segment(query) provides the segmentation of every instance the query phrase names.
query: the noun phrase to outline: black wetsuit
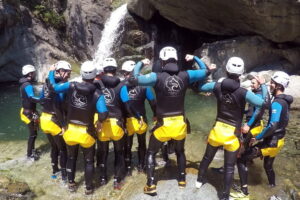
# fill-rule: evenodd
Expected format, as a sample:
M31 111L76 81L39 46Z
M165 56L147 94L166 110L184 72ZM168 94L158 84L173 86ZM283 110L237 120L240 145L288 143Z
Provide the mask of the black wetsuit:
M30 121L27 125L29 129L29 135L27 149L27 157L32 157L33 155L33 151L35 147L35 142L37 135L37 130L38 126L37 119L34 119L37 114L36 107L36 103L38 103L38 100L34 99L36 98L29 97L25 89L27 86L31 86L33 84L29 80L28 78L24 77L19 80L20 85L21 83L20 90L21 99L22 101L23 115L25 115Z
M43 97L41 101L42 108L42 112L52 114L52 118L51 120L60 127L62 128L64 123L64 122L61 103L62 105L61 99L59 99L58 95L63 95L61 94L56 94L50 84L48 79L46 79L42 92L43 92ZM51 153L50 153L53 172L53 174L54 174L59 171L58 164L58 156L60 159L60 164L62 176L62 180L66 180L67 176L66 171L67 155L67 151L65 142L63 138L60 134L53 136L51 134L47 134L47 137L51 146ZM61 80L55 80L58 82Z
M163 118L167 117L184 115L184 100L186 91L189 84L189 77L187 72L183 71L177 72L177 73L165 71L161 73L157 73L157 80L154 86L157 102L156 108L157 122L155 129L163 125ZM152 134L150 138L148 149L146 157L147 171L147 185L150 186L156 183L154 178L155 162L155 156L161 147L163 142L160 141ZM178 175L178 181L185 181L185 177L186 159L184 152L184 147L185 139L180 140L174 140L174 144L175 152L177 157Z
M150 94L151 97L147 96L147 92L150 92L152 95L151 89L149 88L144 87L140 86L133 86L127 82L124 83L126 84L128 91L128 95L130 99L130 106L135 109L135 112L139 114L138 115L142 116L145 123L147 123L146 111L145 106L145 101L147 98L153 112L153 115L156 116L155 111L156 103L154 97L153 98ZM146 144L146 132L141 134L137 134L138 142L138 170L142 172L145 168L145 164ZM126 137L125 146L125 162L128 173L131 173L131 163L132 155L131 151L133 140L133 136L135 135L128 135L127 133ZM135 117L135 116L128 112L126 117Z
M235 135L239 138L242 122L242 120L245 108L246 101L245 99L247 91L246 89L240 87L240 83L232 79L224 79L221 83L219 82L215 84L213 91L217 100L217 116L216 121L222 122L229 125L235 127ZM238 150L233 152L231 151L225 150L225 155L224 164L225 168L224 179L224 186L223 193L221 198L228 199L234 172L234 166L236 161ZM206 172L209 165L213 159L219 147L212 146L208 142L205 153L199 167L199 171L197 181L204 183L204 176Z
M68 113L67 120L68 124L75 124L82 125L87 127L87 133L96 138L95 128L93 123L94 115L96 111L95 107L97 100L102 93L91 83L85 82L79 83L75 83L71 82L67 93L68 105ZM93 189L94 160L95 152L95 145L90 146L92 147L86 148L81 148L83 153L84 158L85 174L84 172L85 177L86 189L89 190ZM74 183L76 168L76 164L78 153L79 145L75 145L71 146L67 145L68 152L67 169L68 179L69 183Z
M104 88L102 88L102 92L104 95L105 100L108 111L108 118L115 118L118 120L117 123L120 127L124 128L124 118L123 114L125 109L122 103L120 96L120 90L122 86L120 83L120 79L114 76L103 75L100 80L104 83ZM120 182L124 177L125 172L124 149L124 137L116 141L113 141L115 155L114 168L114 178L116 182ZM101 141L97 140L97 150L96 154L97 160L97 165L100 170L100 181L103 183L107 183L107 161L109 150L109 141Z

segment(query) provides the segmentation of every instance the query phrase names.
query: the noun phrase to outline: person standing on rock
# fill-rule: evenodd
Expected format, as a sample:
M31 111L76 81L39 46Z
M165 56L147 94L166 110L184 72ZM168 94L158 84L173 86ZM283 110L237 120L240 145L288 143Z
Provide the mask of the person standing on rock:
M108 109L108 117L102 124L101 131L98 132L97 151L96 155L97 159L97 165L100 170L100 186L107 184L107 161L109 150L109 143L111 139L113 142L115 155L114 168L114 189L121 189L123 184L123 179L125 176L124 144L125 140L124 121L124 107L129 112L131 112L129 101L128 92L127 88L120 84L120 79L116 75L117 68L117 64L114 58L104 58L103 65L104 75L101 76L101 80L103 84L102 92L104 95L105 102Z
M65 126L65 119L62 104L64 100L64 94L62 93L56 94L52 87L48 78L45 81L41 94L41 98L42 112L40 119L41 129L47 136L49 142L51 146L51 153L50 153L52 169L52 174L51 178L55 179L60 171L63 182L67 182L66 162L67 164L67 151L65 142L62 136L62 130ZM68 62L64 61L60 61L55 64L56 75L55 76L55 83L67 82L71 72L71 66ZM60 160L60 165L61 169L59 171L58 164L58 157Z
M123 63L122 68L123 73L125 78L124 83L127 88L130 101L131 107L133 107L138 114L142 120L142 124L140 124L136 117L129 113L126 113L126 128L127 132L125 146L125 162L127 173L127 175L131 176L132 172L131 166L131 162L132 158L131 151L133 141L133 137L136 132L138 140L138 172L145 172L145 165L146 143L147 121L145 105L145 100L147 99L151 107L153 114L153 118L155 119L156 104L154 95L151 88L152 87L134 86L128 83L128 79L134 68L136 63L130 60Z
M94 125L94 116L97 111L99 124L102 121L106 119L108 113L103 96L100 90L97 89L93 82L96 75L96 69L91 61L86 61L81 66L80 72L82 77L83 82L74 82L56 83L54 77L55 67L51 67L51 70L49 74L49 80L54 89L55 92L60 93L67 93L68 105L67 128L63 135L63 137L67 145L68 153L67 167L68 185L70 191L73 192L76 190L75 176L77 159L79 147L80 145L83 152L85 171L84 175L86 188L85 192L87 195L93 193L94 158L95 154L96 132Z
M269 120L267 125L259 134L252 138L251 144L257 141L261 141L255 145L245 152L243 156L238 159L238 163L240 176L241 188L242 193L238 194L235 193L231 195L234 197L241 197L248 196L248 186L247 175L248 177L247 161L251 160L258 157L264 157L264 168L266 172L268 179L270 187L275 187L275 173L273 169L273 164L276 156L284 145L284 139L289 119L289 114L290 106L293 101L293 97L289 95L284 94L285 89L288 87L290 79L288 74L281 71L277 71L271 78L271 83L270 87L272 95L274 98L272 102L270 111L269 112Z
M222 79L218 82L212 82L200 85L198 86L200 91L208 92L212 91L217 99L217 115L215 124L208 137L208 142L205 153L199 167L198 177L196 183L196 188L201 188L205 181L205 177L207 169L214 157L219 147L223 146L225 152L224 167L225 167L224 174L224 188L222 193L220 199L224 200L228 200L234 171L234 166L236 162L238 151L240 147L239 139L241 132L242 120L245 108L246 102L258 107L262 107L267 91L266 86L262 84L262 94L263 98L258 97L252 92L240 87L239 76L243 74L244 70L244 63L242 59L238 57L231 57L226 64L226 69L228 78Z
M177 63L178 59L176 49L172 47L165 47L159 52L159 57L162 64L162 73L156 73L152 72L141 76L140 71L143 66L150 64L150 59L145 59L137 63L134 69L134 77L131 78L130 83L145 86L151 86L154 88L157 100L156 112L157 118L157 122L150 139L146 157L147 183L144 189L144 194L156 195L156 181L154 176L155 166L155 156L163 143L174 139L174 146L177 158L178 172L178 186L183 189L186 185L186 176L185 172L186 164L186 159L184 151L184 145L187 132L187 125L185 119L184 102L185 94L189 84L197 81L205 79L208 73L206 66L198 57L191 55L186 55L186 60L188 61L195 60L202 68L198 70L181 71Z
M36 110L36 103L40 102L40 97L35 97L34 92L33 85L32 85L35 80L36 72L35 74L36 70L33 65L26 65L22 67L22 72L23 76L19 81L20 85L21 83L20 90L21 97L22 103L22 107L20 111L20 117L23 122L28 125L29 131L29 135L27 147L27 158L30 160L35 161L39 158L37 153L35 150L35 142L37 135L37 131L39 124L39 116Z

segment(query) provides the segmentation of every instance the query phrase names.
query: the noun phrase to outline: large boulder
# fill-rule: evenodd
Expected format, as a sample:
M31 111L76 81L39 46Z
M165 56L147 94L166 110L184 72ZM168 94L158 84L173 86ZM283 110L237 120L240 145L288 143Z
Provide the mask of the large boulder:
M201 31L216 35L251 35L256 34L261 35L270 40L276 42L284 42L291 41L300 43L300 1L281 0L283 1L273 0L266 1L258 0L235 0L228 2L229 1L209 0L192 0L188 1L176 0L169 1L161 0L132 0L128 6L129 11L147 20L151 19L156 11L160 13L165 18L175 23L180 26L193 30Z
M217 78L225 75L225 66L228 59L233 56L237 56L243 58L245 65L246 72L252 71L254 69L280 69L289 72L297 72L297 68L300 64L300 47L292 47L282 44L278 45L271 42L259 36L255 36L249 37L243 36L211 43L207 43L203 44L201 48L197 49L194 54L200 57L206 57L210 63L214 63L217 65L218 69L214 76Z

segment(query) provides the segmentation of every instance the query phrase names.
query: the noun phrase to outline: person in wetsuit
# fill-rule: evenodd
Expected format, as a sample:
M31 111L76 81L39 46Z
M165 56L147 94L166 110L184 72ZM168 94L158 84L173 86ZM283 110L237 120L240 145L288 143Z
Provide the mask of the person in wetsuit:
M270 86L271 92L274 98L272 102L271 107L269 111L269 118L267 126L257 135L253 137L251 143L259 141L256 145L253 146L244 153L243 156L238 159L237 164L239 171L241 186L241 194L231 195L236 198L245 197L249 197L248 192L248 184L247 175L248 177L247 161L251 160L258 157L264 157L264 167L269 183L270 187L275 187L275 173L273 169L273 164L276 156L284 145L284 139L289 119L289 114L290 106L293 101L293 97L289 95L284 94L284 91L288 86L290 80L289 75L284 72L280 71L275 73L271 78L271 84Z
M68 186L70 191L73 192L76 190L75 176L77 159L79 147L80 145L84 158L85 174L84 172L86 188L84 192L88 195L93 193L94 158L95 154L96 132L94 124L94 116L97 111L98 115L98 124L106 119L108 113L103 96L100 90L97 89L93 82L96 75L96 69L93 65L93 61L86 61L81 66L80 72L82 77L83 82L74 82L56 83L54 77L54 68L52 68L49 74L49 80L54 89L55 92L60 93L66 93L68 101L68 105L67 128L63 135L63 137L67 145L68 154L67 165Z
M245 112L246 112L246 122L242 127L241 132L243 133L241 136L240 140L242 144L241 147L238 157L242 156L243 152L247 149L249 148L250 139L254 136L255 136L261 132L263 128L263 120L262 118L265 111L265 109L263 108L256 107L250 104L249 103L248 108ZM248 78L251 82L251 91L256 95L262 98L262 90L260 82L259 77L256 73L253 72L248 75ZM211 169L219 173L224 173L224 166L217 168L212 167ZM268 104L264 108L269 108L270 100L269 94L268 91L265 100Z
M101 86L105 101L108 111L108 118L102 123L102 127L100 132L98 132L97 149L97 165L100 170L100 186L107 184L107 161L109 150L109 141L113 141L115 155L114 168L114 181L113 183L114 189L121 189L125 175L124 145L125 138L124 123L124 113L125 109L130 109L127 87L123 87L124 85L120 83L120 79L116 76L117 64L114 58L105 58L103 62L103 67L104 73L101 77L101 80L104 86Z
M132 155L131 150L133 141L133 137L135 133L137 134L138 144L138 172L144 172L145 168L146 141L146 135L148 124L147 126L147 121L145 105L145 100L147 99L149 103L153 113L154 120L156 115L155 112L155 108L156 104L154 95L152 91L151 87L135 86L129 84L127 80L130 76L130 75L133 70L135 65L134 61L129 60L123 63L122 68L123 74L125 78L124 83L127 88L130 101L130 105L134 108L136 113L142 118L142 124L140 124L136 117L129 113L126 113L126 130L127 132L125 144L125 162L127 173L130 177L132 173L131 165Z
M19 81L20 85L21 83L20 90L20 94L22 103L22 107L20 111L20 117L23 122L28 125L29 131L29 135L27 147L27 158L30 160L34 160L32 161L38 160L39 156L35 150L35 142L37 135L37 131L39 124L38 120L39 116L36 110L36 103L40 102L40 97L36 97L34 94L33 83L35 81L36 71L35 67L32 65L26 65L22 67L22 72L23 76Z
M42 111L40 119L41 129L47 136L49 142L51 146L51 151L50 153L52 169L52 174L51 178L55 179L60 171L61 173L62 179L65 183L67 180L66 164L67 162L67 151L65 142L62 136L62 128L65 128L65 122L63 110L62 106L64 99L64 94L62 93L56 94L52 87L48 78L47 78L43 86L41 94L41 99ZM71 72L71 66L68 62L64 61L60 61L55 64L56 68L55 81L57 83L63 82L67 82ZM60 165L61 169L58 168L58 157L60 161Z
M242 124L242 120L245 108L246 101L260 108L264 103L264 98L266 95L266 89L265 85L262 85L263 94L263 98L258 97L252 92L240 87L239 77L244 71L244 63L242 59L238 57L231 57L226 64L226 69L228 77L218 82L212 82L201 85L199 85L199 90L206 92L213 92L217 100L217 116L215 124L208 137L208 142L205 153L199 167L198 177L196 183L196 188L201 188L205 181L205 177L207 169L214 157L219 147L223 146L225 152L224 167L225 165L224 176L224 188L222 193L219 198L223 200L228 200L231 185L234 172L234 167L240 145L239 138L241 133L240 132Z
M155 156L163 143L174 139L174 146L177 158L178 172L178 186L183 189L186 185L185 173L186 163L186 159L184 151L184 145L187 132L187 125L185 120L184 99L187 88L189 84L199 80L203 80L207 75L208 71L205 65L198 57L190 55L185 56L187 61L195 60L201 67L201 69L197 70L180 71L177 61L178 61L177 52L173 47L164 47L160 52L159 56L162 64L162 73L156 73L152 72L145 75L140 75L140 71L143 66L151 63L147 58L137 63L134 70L134 75L131 79L132 84L136 84L144 86L152 86L155 91L157 102L156 109L157 121L156 126L152 134L151 134L148 148L146 156L147 182L143 193L151 195L156 195L156 181L154 176L155 166Z

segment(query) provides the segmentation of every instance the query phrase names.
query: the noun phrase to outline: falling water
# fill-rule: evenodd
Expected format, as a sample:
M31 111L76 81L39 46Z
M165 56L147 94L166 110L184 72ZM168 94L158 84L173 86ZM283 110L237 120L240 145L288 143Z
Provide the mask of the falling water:
M94 58L94 62L95 66L101 66L103 59L107 57L112 56L113 52L113 48L118 45L119 40L120 36L124 30L124 17L127 13L128 12L127 8L127 4L123 5L112 12L110 18L106 21L104 29L102 32L102 35L101 40L98 46L98 49L95 54Z

